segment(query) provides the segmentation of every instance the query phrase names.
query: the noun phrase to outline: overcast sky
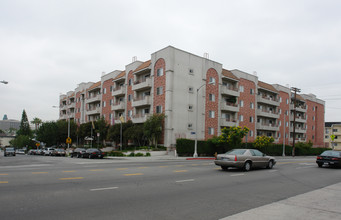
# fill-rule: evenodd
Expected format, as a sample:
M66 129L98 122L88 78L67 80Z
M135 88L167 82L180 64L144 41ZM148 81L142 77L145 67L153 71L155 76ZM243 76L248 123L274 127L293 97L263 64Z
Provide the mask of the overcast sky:
M225 69L238 69L252 74L256 71L260 81L292 86L300 88L302 93L311 93L326 101L325 121L341 121L341 0L238 0L182 1L145 0L125 1L104 0L0 0L0 80L9 81L7 85L0 83L0 120L6 113L9 119L20 119L24 108L30 121L35 117L45 120L58 120L59 110L51 106L59 106L59 95L75 89L80 82L98 82L103 72L108 73L114 70L124 70L125 66L131 62L133 56L142 61L149 60L152 53L169 45L203 57L204 52L209 53L209 58L222 64Z

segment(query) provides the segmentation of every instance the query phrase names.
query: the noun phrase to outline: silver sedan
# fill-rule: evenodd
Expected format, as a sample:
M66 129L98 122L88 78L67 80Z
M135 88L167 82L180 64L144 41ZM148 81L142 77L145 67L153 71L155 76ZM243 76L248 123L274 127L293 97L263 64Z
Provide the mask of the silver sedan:
M230 151L229 151L224 154L219 154L216 156L216 160L214 161L217 166L221 166L222 170L226 170L230 167L234 167L242 169L246 171L248 171L252 169L253 168L267 168L272 169L273 167L276 163L276 161L274 157L268 156L258 150L254 149L234 149Z

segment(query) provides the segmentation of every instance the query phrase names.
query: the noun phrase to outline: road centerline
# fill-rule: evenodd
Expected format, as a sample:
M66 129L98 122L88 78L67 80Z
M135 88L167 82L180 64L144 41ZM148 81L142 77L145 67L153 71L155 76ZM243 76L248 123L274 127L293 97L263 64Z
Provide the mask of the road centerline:
M175 182L177 183L190 182L196 181L193 179L188 179L186 180L179 180Z
M229 176L233 177L240 176L244 176L246 174L233 174Z
M109 190L118 189L118 187L108 187L106 188L102 188L90 189L90 191L100 191Z

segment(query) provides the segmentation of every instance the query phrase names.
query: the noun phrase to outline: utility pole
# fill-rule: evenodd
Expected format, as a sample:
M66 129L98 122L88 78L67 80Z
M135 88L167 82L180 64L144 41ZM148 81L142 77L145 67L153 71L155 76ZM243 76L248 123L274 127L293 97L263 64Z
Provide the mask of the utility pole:
M296 135L295 131L296 125L296 105L297 93L301 91L300 89L293 87L291 87L291 90L295 92L294 95L294 114L293 129L293 141L292 156L295 157L295 143Z

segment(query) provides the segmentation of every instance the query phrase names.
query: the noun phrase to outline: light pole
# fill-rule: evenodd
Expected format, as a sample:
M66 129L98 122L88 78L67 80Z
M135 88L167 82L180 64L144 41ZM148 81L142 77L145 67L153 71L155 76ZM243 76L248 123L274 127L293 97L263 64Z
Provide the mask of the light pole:
M198 133L198 114L199 110L198 105L198 93L201 88L205 85L206 85L206 83L202 85L197 89L196 100L196 124L195 139L194 153L193 156L194 158L198 157L197 150ZM207 84L214 84L214 82L210 82Z

